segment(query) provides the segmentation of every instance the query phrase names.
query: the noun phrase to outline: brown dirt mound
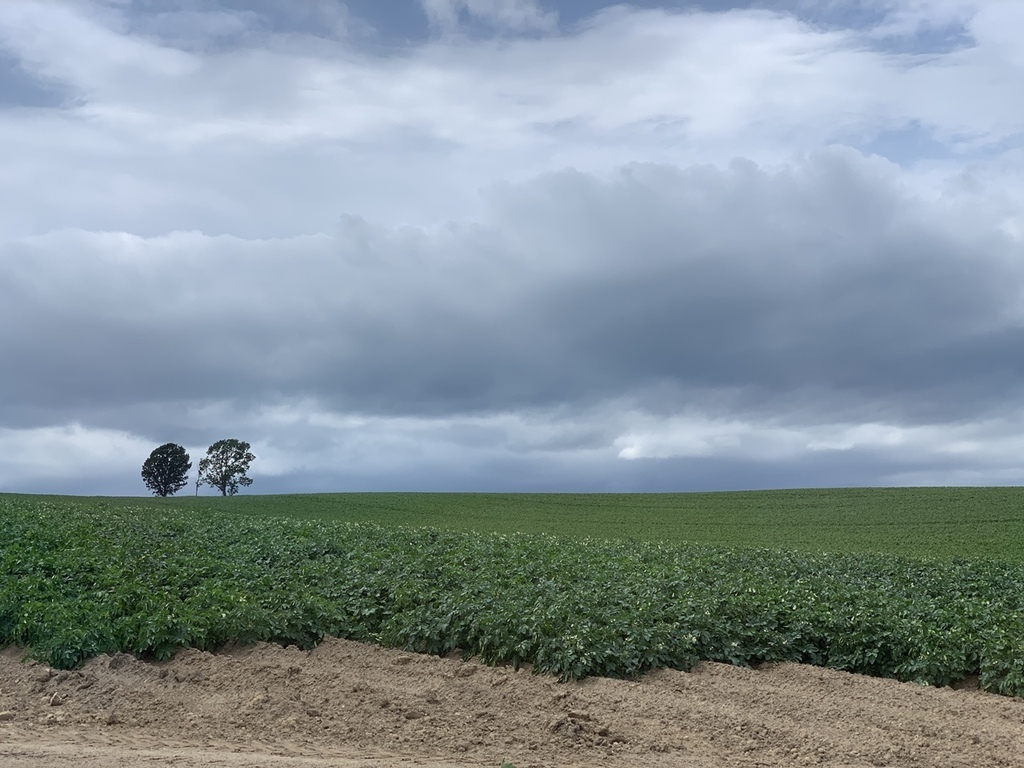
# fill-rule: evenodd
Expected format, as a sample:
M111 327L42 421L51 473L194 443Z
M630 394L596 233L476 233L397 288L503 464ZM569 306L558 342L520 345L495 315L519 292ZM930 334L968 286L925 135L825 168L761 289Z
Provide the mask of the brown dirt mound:
M936 689L786 663L757 671L703 663L690 673L660 670L636 682L593 678L575 683L470 662L409 654L329 638L312 652L263 644L214 655L188 650L166 663L144 663L125 655L95 658L78 671L59 672L23 659L23 652L10 648L0 654L0 765L23 768L121 766L348 767L498 768L504 760L520 768L560 766L637 766L703 768L799 766L1024 766L1024 701L967 690Z

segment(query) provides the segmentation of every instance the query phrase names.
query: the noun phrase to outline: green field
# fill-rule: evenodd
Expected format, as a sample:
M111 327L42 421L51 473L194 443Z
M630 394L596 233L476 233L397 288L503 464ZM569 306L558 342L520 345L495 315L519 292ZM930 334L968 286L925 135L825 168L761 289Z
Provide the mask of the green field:
M183 646L214 650L227 642L271 641L308 647L331 635L423 652L475 655L490 663L528 664L566 679L595 674L631 677L653 667L687 668L702 659L744 664L787 660L940 685L977 673L986 689L1024 696L1024 576L1019 489L903 489L798 491L685 495L518 495L374 494L158 499L119 499L0 495L0 645L17 644L54 666L72 667L95 654L122 651L160 660Z
M983 557L1024 562L1024 487L980 488L922 488L824 489L678 494L481 494L371 493L145 499L74 499L75 503L109 508L124 504L339 522L367 522L504 533L536 533L603 538L623 538L670 543L694 542L734 547L759 547L842 552L877 552L924 557Z

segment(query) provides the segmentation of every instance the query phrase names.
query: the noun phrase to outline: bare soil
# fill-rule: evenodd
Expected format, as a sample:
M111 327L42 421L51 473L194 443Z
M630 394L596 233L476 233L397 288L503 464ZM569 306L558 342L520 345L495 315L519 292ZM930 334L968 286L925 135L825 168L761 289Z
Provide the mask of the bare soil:
M393 766L431 768L497 768L506 760L518 768L650 766L654 768L768 768L809 765L866 768L870 766L1024 766L1024 701L968 690L938 689L789 664L754 670L704 663L689 673L660 670L636 682L593 678L576 683L459 660L415 655L330 638L312 652L263 644L216 654L187 650L166 663L146 663L125 655L95 658L78 671L60 672L27 660L18 648L0 652L0 765L24 768L170 767L225 766L232 768L382 768Z

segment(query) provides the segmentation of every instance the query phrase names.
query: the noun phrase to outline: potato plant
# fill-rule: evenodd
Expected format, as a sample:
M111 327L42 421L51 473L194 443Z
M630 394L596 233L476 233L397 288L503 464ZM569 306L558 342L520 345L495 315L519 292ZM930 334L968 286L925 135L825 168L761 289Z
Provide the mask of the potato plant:
M186 647L214 650L230 641L269 641L312 648L325 634L431 654L463 653L491 664L531 664L536 671L571 679L592 675L634 677L656 667L687 669L701 659L748 665L769 661L795 661L940 686L976 672L987 690L1024 696L1024 565L984 560L929 560L874 554L833 554L517 534L487 534L359 523L337 523L117 505L104 508L70 501L0 497L0 643L25 645L33 656L58 668L70 668L99 653L127 652L159 661Z

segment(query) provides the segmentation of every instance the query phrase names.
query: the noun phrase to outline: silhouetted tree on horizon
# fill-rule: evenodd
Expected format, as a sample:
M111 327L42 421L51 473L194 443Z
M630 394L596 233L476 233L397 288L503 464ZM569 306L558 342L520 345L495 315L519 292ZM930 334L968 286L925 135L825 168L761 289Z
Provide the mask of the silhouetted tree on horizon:
M236 495L240 486L248 486L252 484L252 479L246 476L250 463L256 459L250 451L250 443L234 439L224 439L216 442L208 448L206 457L200 460L198 469L199 475L198 481L218 489L224 497Z
M182 446L172 443L166 443L153 450L148 459L144 462L141 473L142 478L146 486L157 496L164 497L175 493L187 484L188 473L192 466L189 455Z

